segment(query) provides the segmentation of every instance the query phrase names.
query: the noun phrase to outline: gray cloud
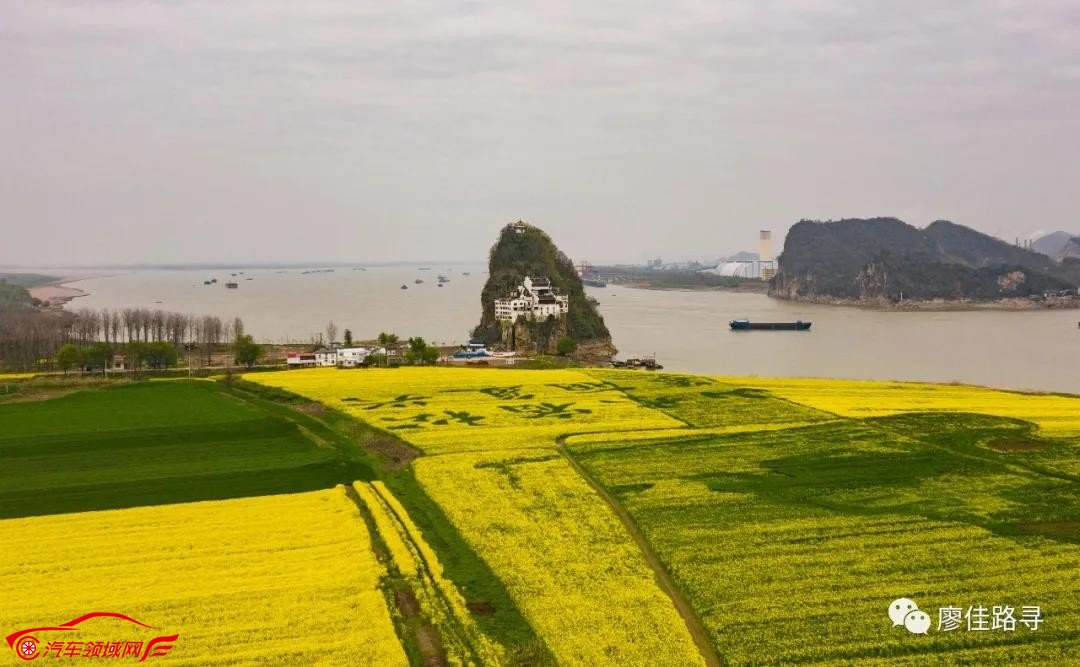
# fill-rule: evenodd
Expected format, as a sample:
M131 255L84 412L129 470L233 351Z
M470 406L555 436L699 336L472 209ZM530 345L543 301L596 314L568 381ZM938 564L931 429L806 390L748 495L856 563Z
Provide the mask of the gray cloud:
M521 216L547 228L572 255L600 261L659 255L712 255L753 246L757 228L782 229L801 217L898 215L918 225L943 216L1007 238L1038 228L1080 230L1075 196L1080 138L1080 7L1074 2L877 2L745 0L725 3L232 2L18 1L0 0L0 183L1 263L184 260L481 258L501 224Z

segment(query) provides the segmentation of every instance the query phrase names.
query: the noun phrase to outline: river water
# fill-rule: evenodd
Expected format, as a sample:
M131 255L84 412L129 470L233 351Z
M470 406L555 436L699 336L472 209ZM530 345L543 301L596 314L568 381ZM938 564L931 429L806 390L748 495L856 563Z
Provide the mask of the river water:
M777 301L763 295L713 291L655 291L612 286L586 289L597 300L622 357L654 354L667 370L715 374L952 381L1010 388L1080 392L1080 311L1036 311L888 312ZM243 318L248 332L271 343L311 341L333 319L340 332L349 327L356 338L371 338L384 329L404 336L419 335L439 344L462 343L479 318L480 292L486 277L483 265L433 265L425 272L414 266L367 267L364 271L338 267L332 272L303 274L301 270L248 269L234 278L224 271L136 271L86 279L72 284L90 294L74 301L68 307L119 308L135 306ZM813 321L810 332L730 331L728 321L734 318ZM239 289L225 289L225 280L238 280ZM440 288L435 281L440 273L451 279ZM205 287L203 280L214 277L219 283Z

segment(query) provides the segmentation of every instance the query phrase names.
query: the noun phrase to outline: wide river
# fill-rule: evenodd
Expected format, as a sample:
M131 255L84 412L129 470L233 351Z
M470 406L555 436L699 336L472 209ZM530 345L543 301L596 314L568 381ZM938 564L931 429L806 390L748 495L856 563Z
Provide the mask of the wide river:
M1010 388L1080 392L1080 311L1041 311L887 312L776 301L762 295L725 292L657 291L612 286L586 289L597 300L622 357L653 355L669 370L714 374L952 381ZM90 293L68 306L112 309L136 306L242 318L254 337L272 342L311 341L332 320L358 338L370 338L383 330L445 344L463 342L480 317L480 293L486 274L483 265L433 265L425 271L413 266L367 267L364 271L345 268L306 274L299 270L247 269L235 278L222 271L136 271L86 279L71 284ZM813 321L810 332L731 332L727 323L732 319ZM444 273L451 281L438 288L436 277ZM239 289L225 289L225 280L238 280ZM219 283L205 287L203 280L214 277Z

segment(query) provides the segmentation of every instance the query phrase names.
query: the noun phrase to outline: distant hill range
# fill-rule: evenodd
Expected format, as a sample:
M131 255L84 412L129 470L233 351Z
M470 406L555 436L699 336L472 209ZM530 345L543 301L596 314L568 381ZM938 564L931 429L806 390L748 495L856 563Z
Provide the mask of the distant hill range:
M1072 234L1062 231L1058 231L1041 237L1033 242L1031 246L1036 251L1046 255L1057 261L1061 262L1069 258L1080 258L1080 234Z
M815 300L897 301L903 299L992 300L1014 297L1040 296L1046 292L1075 291L1080 282L1080 258L1058 261L1043 253L1025 249L952 222L939 220L921 230L892 217L821 222L804 220L790 228L778 264L778 271L770 286L770 294L781 298Z

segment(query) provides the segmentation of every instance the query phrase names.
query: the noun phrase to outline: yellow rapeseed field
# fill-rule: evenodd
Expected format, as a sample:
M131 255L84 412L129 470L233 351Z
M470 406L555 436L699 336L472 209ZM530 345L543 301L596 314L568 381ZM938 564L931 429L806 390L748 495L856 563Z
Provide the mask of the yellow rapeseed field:
M406 511L381 481L369 482L357 482L352 485L370 513L398 571L406 577L424 613L438 630L447 660L451 665L500 665L506 662L506 649L482 633L467 606L464 597L446 577L438 557L424 539Z
M1049 435L1080 435L1080 398L1051 394L1028 394L964 385L948 385L924 383L813 379L720 377L721 381L729 384L763 389L782 398L844 417L865 418L912 412L969 412L1025 420L1036 424Z
M310 664L407 665L378 582L385 573L372 552L369 536L355 506L340 487L320 492L17 519L0 521L0 577L5 582L0 605L0 629L6 634L15 630L63 623L92 611L119 612L158 628L180 636L166 657L152 659L155 664ZM121 639L150 632L108 620L95 627ZM73 635L47 638L43 632L39 639L74 639Z
M710 379L684 375L585 371L505 371L437 368L366 371L311 370L247 376L250 380L308 396L396 434L426 453L411 464L421 486L497 578L560 665L689 665L703 662L684 622L616 513L566 457L570 456L627 509L699 617L714 646L733 664L780 661L875 664L886 658L906 663L933 657L996 663L1041 656L1060 663L1076 644L1056 630L1032 639L1010 634L1008 645L965 643L961 636L934 634L925 654L874 616L882 601L909 591L930 605L1020 600L1047 604L1066 633L1078 610L1066 583L1076 564L1071 518L1070 482L1059 475L1080 431L1080 398L1025 394L963 386L911 383L741 378ZM414 579L423 611L445 634L448 659L456 664L503 662L503 647L469 627L462 599L400 503L379 483L356 485L401 573ZM1029 421L1051 438L1005 442L1030 449L1005 453L989 446L1023 427L965 415L913 416L899 426L861 419L918 412L971 413ZM963 440L967 423L986 430L986 443Z
M0 382L7 381L14 381L34 378L38 373L29 372L27 373L0 373Z
M597 379L575 371L509 371L450 368L402 368L354 370L320 369L246 375L246 380L281 388L324 403L398 435L430 454L552 446L558 436L569 433L677 428L685 424L658 411L647 409Z
M522 611L562 665L701 665L701 658L682 619L657 584L645 560L609 508L560 454L527 450L449 455L419 459L414 463L419 480L481 556L500 577Z
M577 371L512 371L436 368L404 368L372 370L321 369L245 376L248 380L281 388L320 401L393 432L431 455L414 462L417 478L470 545L501 580L519 608L561 664L696 665L703 662L687 628L615 514L555 448L556 438L567 434L680 428L683 422L643 406L603 382Z

